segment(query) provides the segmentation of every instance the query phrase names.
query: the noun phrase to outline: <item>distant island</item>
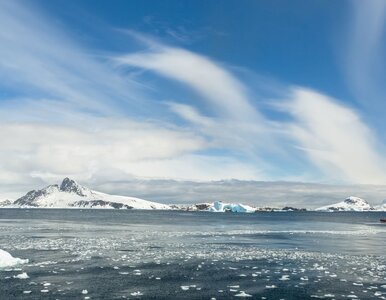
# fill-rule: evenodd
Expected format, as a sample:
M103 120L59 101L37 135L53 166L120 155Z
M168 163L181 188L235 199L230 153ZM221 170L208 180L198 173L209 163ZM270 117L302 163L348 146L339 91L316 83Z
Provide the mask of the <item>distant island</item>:
M7 208L77 208L100 209L133 209L156 210L173 210L196 211L221 212L246 213L262 212L267 211L319 211L324 212L347 211L386 211L386 200L383 204L376 206L371 206L366 200L353 196L348 197L344 201L310 210L310 209L287 206L281 208L275 207L256 207L240 203L229 203L221 201L215 201L211 203L181 204L164 204L133 197L106 194L101 192L95 191L81 185L74 180L66 177L63 180L60 185L50 185L42 189L29 191L27 194L14 201L6 200L0 202L0 207Z

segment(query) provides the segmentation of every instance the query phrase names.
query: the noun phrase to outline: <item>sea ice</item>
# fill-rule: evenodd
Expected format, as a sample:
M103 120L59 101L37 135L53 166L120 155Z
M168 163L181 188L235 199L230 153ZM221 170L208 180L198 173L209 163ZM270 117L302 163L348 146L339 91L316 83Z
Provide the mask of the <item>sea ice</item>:
M25 272L22 273L14 276L13 277L13 278L22 279L28 279L29 277L27 273Z
M0 250L0 268L5 268L14 266L20 264L28 263L28 259L22 259L13 257L10 253L1 249Z
M241 293L234 295L237 297L252 297L252 295L248 294L243 291L239 292Z
M139 291L136 292L132 292L131 295L134 296L141 296L144 294Z

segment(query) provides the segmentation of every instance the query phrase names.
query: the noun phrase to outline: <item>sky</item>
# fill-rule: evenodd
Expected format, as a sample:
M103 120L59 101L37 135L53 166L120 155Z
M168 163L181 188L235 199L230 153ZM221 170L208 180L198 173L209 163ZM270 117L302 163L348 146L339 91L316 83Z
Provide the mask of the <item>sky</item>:
M305 0L235 1L103 1L89 0L71 1L55 0L17 1L3 0L0 6L0 199L20 196L30 189L57 182L68 176L83 183L96 184L122 194L131 194L126 188L139 180L157 188L160 181L170 184L177 190L186 183L209 185L214 182L240 182L239 189L247 182L291 182L348 186L371 185L381 186L386 184L386 173L384 117L386 110L385 32L386 2L381 0L361 1L309 1ZM185 192L172 193L176 199ZM154 188L151 194L156 198L158 190Z

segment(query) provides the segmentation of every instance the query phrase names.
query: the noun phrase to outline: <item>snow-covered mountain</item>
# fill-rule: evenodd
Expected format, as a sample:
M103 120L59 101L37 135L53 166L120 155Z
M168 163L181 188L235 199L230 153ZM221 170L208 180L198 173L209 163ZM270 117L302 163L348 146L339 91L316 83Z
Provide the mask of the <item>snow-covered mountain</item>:
M12 201L5 199L4 200L0 200L0 207L5 207L12 204Z
M68 178L65 178L60 185L51 185L39 190L32 190L22 197L13 202L12 207L31 207L54 208L68 208L72 207L77 208L108 208L131 209L170 209L170 206L137 198L107 194L91 190L79 184L73 180Z
M358 197L350 196L343 201L338 203L333 204L321 207L316 209L316 211L367 211L374 210L374 208L365 200Z

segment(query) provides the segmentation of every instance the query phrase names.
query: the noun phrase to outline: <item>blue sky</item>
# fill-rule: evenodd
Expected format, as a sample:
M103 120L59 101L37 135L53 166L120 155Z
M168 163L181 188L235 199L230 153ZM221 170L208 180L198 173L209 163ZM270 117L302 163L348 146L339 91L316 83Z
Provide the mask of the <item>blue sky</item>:
M0 194L7 195L19 187L20 182L28 182L28 186L43 182L49 183L65 176L71 176L81 181L103 180L122 181L133 179L169 179L203 181L230 179L268 181L293 181L341 184L386 184L384 119L385 78L384 35L386 4L382 1L93 1L33 1L3 1L0 5L0 139L0 177L6 187L1 187Z

